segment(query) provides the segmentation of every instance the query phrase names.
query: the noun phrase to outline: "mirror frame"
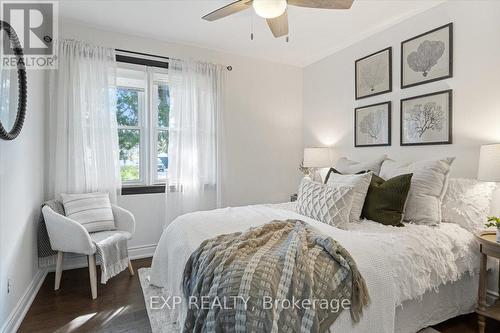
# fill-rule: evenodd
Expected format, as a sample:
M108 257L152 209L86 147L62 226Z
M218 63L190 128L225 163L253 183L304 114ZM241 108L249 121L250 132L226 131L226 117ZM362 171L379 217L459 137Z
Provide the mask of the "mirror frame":
M9 23L0 20L0 33L4 29L10 41L13 46L13 50L16 57L18 78L18 105L16 119L10 131L7 131L0 121L0 139L7 140L14 140L19 134L23 126L26 114L27 96L27 78L24 58L23 55L23 51L18 37L15 31Z

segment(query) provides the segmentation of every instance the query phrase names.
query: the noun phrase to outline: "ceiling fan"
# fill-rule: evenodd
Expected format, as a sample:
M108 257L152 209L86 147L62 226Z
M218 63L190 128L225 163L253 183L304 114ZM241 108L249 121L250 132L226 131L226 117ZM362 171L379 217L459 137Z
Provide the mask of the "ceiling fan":
M266 19L269 27L271 31L276 38L288 35L288 26L287 5L303 7L329 9L350 9L354 0L239 0L222 7L202 17L202 19L209 21L214 21L236 13L247 9L253 7L257 15Z

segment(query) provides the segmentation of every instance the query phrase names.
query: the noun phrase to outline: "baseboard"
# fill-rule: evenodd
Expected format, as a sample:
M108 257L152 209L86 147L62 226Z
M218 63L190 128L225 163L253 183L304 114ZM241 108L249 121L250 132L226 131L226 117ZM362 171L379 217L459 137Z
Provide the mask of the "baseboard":
M139 246L129 247L128 252L129 250L129 256L132 260L145 258L150 257L152 257L156 249L157 244L146 244L148 245L143 245Z
M1 333L13 333L17 331L36 296L41 286L44 281L47 274L47 269L38 269L38 270L34 277L30 283L24 294L20 299L1 328Z
M145 245L129 247L129 258L133 260L145 258L152 257L155 251L157 244L149 244ZM66 270L82 268L88 266L87 259L84 255L71 254L69 255L65 255L64 259L63 270ZM55 264L47 267L47 272L55 272Z

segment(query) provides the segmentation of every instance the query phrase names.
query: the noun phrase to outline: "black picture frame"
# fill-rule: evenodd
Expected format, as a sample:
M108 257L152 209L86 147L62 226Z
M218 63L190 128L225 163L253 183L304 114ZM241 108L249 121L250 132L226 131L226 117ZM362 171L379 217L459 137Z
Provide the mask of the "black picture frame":
M10 128L5 128L0 120L0 140L12 141L19 135L23 127L27 111L27 104L28 92L27 75L23 50L16 32L10 24L4 21L0 20L0 35L4 30L12 46L16 61L17 75L18 84L17 111L14 123L12 124ZM0 38L4 36L0 36Z
M400 146L408 146L431 145L436 145L453 144L453 91L454 90L450 89L440 91L421 95L411 97L400 100ZM404 128L403 124L404 118L403 111L404 113L403 106L404 102L407 101L442 94L448 94L448 137L446 141L421 142L411 143L403 143L403 134Z
M384 102L378 103L358 107L354 109L354 147L372 147L391 146L392 142L391 119L392 119L391 106L392 105L391 101ZM358 144L357 128L358 124L358 110L376 106L380 105L387 105L387 132L388 142L379 144Z
M452 22L428 31L406 40L401 42L400 55L400 68L401 74L400 78L401 84L401 89L405 89L407 88L442 80L454 77L453 76L453 22ZM448 45L449 45L448 74L443 76L408 84L404 84L405 80L404 71L404 45L409 42L440 30L449 28L449 32L448 36L449 40Z
M359 59L355 60L355 96L355 100L357 100L387 93L392 92L392 86L393 82L392 77L393 73L392 72L392 47L388 47L368 55ZM366 59L374 56L380 53L387 52L388 50L388 61L389 65L388 68L388 72L389 88L386 90L363 96L359 96L358 87L358 63Z

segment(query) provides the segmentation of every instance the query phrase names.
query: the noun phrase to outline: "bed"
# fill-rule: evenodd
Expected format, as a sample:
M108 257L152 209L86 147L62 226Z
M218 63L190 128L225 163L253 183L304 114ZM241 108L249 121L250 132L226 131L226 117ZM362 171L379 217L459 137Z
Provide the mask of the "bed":
M477 246L473 234L453 223L442 223L438 226L425 226L408 224L403 227L385 226L368 220L352 224L344 231L296 213L294 203L272 205L257 205L198 212L180 216L165 229L155 253L150 273L150 283L155 286L162 287L169 296L182 296L181 288L183 269L191 254L204 240L220 235L244 230L267 223L273 220L296 219L304 221L314 229L337 240L351 254L366 282L372 303L365 310L359 323L353 324L348 311L344 311L330 328L331 332L416 332L421 329L459 315L472 312L476 301L478 261ZM181 309L176 315L178 322L183 323L185 310Z

